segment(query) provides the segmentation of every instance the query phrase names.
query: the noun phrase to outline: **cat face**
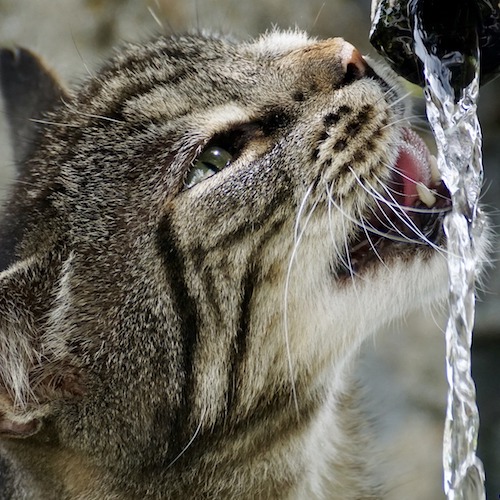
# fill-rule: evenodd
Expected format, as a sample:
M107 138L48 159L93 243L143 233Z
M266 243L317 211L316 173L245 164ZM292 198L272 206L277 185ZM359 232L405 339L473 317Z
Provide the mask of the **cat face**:
M87 484L113 484L113 488L142 491L146 481L159 491L178 480L194 485L200 465L212 452L223 470L234 467L246 449L276 455L275 444L297 434L295 415L312 420L328 394L342 391L345 371L362 340L385 324L413 309L442 298L446 292L446 263L442 253L441 217L449 208L447 193L432 168L433 161L422 141L403 124L405 111L401 90L385 69L374 70L351 45L338 38L319 42L298 33L272 33L252 43L234 44L215 38L196 37L162 38L145 45L129 45L76 93L68 95L28 52L2 52L4 94L12 121L35 117L28 146L15 154L22 170L4 214L0 309L0 430L6 450L17 458L20 439L34 457L66 465L61 491L83 489L71 479L74 470L89 471ZM25 72L46 89L43 97L15 78ZM25 102L24 118L15 112L18 101Z

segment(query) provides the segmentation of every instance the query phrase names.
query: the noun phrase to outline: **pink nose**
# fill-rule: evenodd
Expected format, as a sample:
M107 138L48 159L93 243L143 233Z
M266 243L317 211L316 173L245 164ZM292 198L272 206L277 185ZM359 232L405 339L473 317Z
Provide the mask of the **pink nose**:
M362 78L366 73L369 67L360 52L350 43L344 41L342 46L340 55L342 66L345 72L346 78L351 79L355 79Z

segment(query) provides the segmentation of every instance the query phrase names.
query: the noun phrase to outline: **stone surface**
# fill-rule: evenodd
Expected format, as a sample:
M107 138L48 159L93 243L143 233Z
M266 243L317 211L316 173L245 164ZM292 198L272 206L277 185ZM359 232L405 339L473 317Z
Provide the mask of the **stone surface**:
M370 0L308 0L254 0L250 2L235 0L149 0L0 0L0 45L20 44L39 52L68 82L76 82L88 72L92 72L119 41L140 39L162 31L175 32L196 29L217 30L239 38L251 37L274 26L285 28L297 26L319 37L342 36L356 45L364 53L374 53L368 42ZM444 368L444 336L431 317L414 316L403 325L380 335L364 347L360 373L368 385L367 398L379 441L381 474L388 478L389 499L422 500L442 499L441 447L446 391ZM500 271L491 269L482 287L485 291L478 307L474 369L483 424L480 437L480 450L487 467L489 498L496 498L500 491L500 385L498 364L500 356L500 310L498 296L500 289ZM481 92L480 115L485 137L485 169L487 177L484 201L491 206L493 223L499 225L500 176L500 131L499 80L486 86ZM0 108L0 198L13 174L5 127ZM437 323L443 324L443 316L436 313ZM424 114L421 104L416 109L417 114Z

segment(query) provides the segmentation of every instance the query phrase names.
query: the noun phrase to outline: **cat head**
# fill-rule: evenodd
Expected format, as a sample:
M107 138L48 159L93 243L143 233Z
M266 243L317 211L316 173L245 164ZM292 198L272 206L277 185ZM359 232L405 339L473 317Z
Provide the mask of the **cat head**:
M237 433L274 413L283 427L293 415L314 412L326 391L342 387L344 370L363 339L386 323L444 296L446 288L441 221L450 204L422 141L403 124L406 111L401 89L386 69L373 69L352 45L338 38L318 42L296 33L270 33L254 42L235 44L213 36L162 37L144 45L128 45L75 92L67 92L37 57L25 50L1 51L1 80L19 172L3 214L0 286L0 434L13 450L19 441L51 444L92 459L117 475L183 462L185 445L194 434L205 447L220 431Z

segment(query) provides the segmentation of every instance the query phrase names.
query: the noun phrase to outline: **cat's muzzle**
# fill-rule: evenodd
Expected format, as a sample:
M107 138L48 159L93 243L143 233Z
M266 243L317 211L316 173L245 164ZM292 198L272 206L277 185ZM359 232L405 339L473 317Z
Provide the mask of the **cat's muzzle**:
M341 268L338 272L339 276L354 276L373 264L386 262L390 258L411 255L421 251L428 253L439 249L444 243L443 218L451 209L450 193L442 181L437 166L436 158L432 156L421 138L412 129L404 128L396 162L392 167L389 181L373 195L374 203L366 218L362 223Z

